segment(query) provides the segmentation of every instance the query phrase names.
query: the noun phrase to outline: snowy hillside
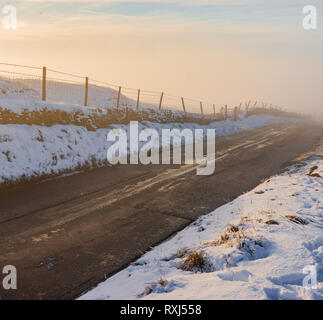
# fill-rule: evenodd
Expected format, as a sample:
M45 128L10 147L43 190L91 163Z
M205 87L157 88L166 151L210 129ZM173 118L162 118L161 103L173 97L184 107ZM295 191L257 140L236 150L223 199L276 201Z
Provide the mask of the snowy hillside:
M9 108L16 111L21 111L21 108L15 107L15 103L18 99L18 105L24 104L23 108L29 108L39 107L45 104L41 100L41 81L37 79L29 79L9 80L0 77L0 106ZM80 107L84 106L84 99L85 93L84 88L84 84L76 84L63 82L47 81L47 98L46 105L52 105L56 107L64 108L65 105L69 106ZM103 108L115 107L118 92L114 89L93 85L89 85L88 106L94 108L98 107ZM135 105L136 102L128 98L121 94L120 99L120 106L126 105L130 107Z
M323 140L321 146L307 162L294 167L284 174L273 177L248 193L202 217L169 240L154 248L127 268L108 279L84 295L79 299L323 299L323 179ZM306 277L311 269L314 283Z
M0 107L7 108L16 112L20 112L25 108L32 110L38 110L45 105L49 107L57 108L61 110L68 110L78 108L83 111L86 109L102 108L103 109L115 108L117 103L118 88L114 89L106 86L102 86L90 83L88 87L88 104L84 109L85 87L84 83L76 83L47 80L46 85L46 102L41 101L42 84L41 79L13 79L0 77ZM123 88L123 90L120 95L119 107L127 107L135 110L137 106L137 90ZM144 93L140 93L140 100L139 109L144 109L148 108L158 110L159 106L160 94ZM170 110L176 112L183 113L180 99L176 100L175 107L173 98L164 96L163 101L163 109ZM196 111L195 116L200 117L200 113ZM192 112L195 110L189 108L187 112ZM199 107L194 109L199 110Z

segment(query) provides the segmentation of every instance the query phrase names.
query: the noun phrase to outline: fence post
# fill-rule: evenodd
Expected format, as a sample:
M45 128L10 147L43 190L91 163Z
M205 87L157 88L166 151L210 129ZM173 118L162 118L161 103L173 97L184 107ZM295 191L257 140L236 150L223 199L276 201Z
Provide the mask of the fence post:
M201 101L200 104L201 115L203 115L203 106Z
M136 110L140 109L139 108L139 104L140 94L140 89L138 89L137 98Z
M86 107L88 104L88 77L86 77L85 80L85 93L84 106Z
M119 86L119 88L117 98L117 103L116 108L119 108L120 98L121 90L121 86Z
M164 92L161 93L161 94L159 106L159 111L161 109L162 105L162 103Z
M213 104L213 111L214 117L216 115L215 106L215 104Z
M186 113L185 102L184 104L184 99L182 96L181 100L182 102L182 106L185 113Z
M232 120L237 121L238 111L238 107L235 107L234 110L234 119Z
M46 67L43 67L42 83L42 101L46 101L46 75L47 71Z

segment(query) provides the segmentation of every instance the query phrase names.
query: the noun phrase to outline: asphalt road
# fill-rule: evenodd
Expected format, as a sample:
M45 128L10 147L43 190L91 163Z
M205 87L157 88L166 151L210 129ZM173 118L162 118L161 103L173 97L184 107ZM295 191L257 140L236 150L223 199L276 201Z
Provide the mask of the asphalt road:
M18 274L18 290L0 290L1 299L67 299L74 298L130 263L151 247L166 239L202 215L211 211L254 187L264 179L282 171L294 162L296 158L312 149L323 133L322 127L306 124L278 124L218 139L216 143L216 159L215 174L211 176L197 176L194 166L136 165L107 167L23 186L0 189L0 269L9 264L16 266Z

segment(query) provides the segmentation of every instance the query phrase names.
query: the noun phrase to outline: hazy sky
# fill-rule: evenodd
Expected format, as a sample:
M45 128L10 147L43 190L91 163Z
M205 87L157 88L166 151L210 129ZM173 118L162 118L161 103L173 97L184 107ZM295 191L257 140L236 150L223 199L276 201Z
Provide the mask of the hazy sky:
M0 62L6 62L50 67L125 86L165 92L213 102L218 105L225 104L233 105L249 99L270 102L276 105L304 112L314 111L323 114L323 4L321 0L221 0L135 1L68 1L64 0L48 1L20 1L0 0L0 20L3 5L13 4L17 7L18 21L18 30L5 30L0 25ZM318 12L318 31L305 31L302 26L303 7L308 4L316 5Z

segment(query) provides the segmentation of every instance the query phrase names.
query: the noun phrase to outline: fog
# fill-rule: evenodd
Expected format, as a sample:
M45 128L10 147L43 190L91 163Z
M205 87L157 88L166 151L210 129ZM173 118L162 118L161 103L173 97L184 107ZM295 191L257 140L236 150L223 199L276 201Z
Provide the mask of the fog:
M252 15L252 9L259 10L259 4L267 1L250 1L250 17L240 17L236 11L237 1L231 1L233 5L220 8L224 13L219 19L206 17L198 19L198 13L184 16L179 12L172 12L171 6L164 12L131 15L120 12L102 11L98 14L79 12L64 5L49 5L34 3L17 3L18 26L17 30L6 30L0 27L1 50L0 55L1 62L49 66L59 70L80 74L119 85L156 91L162 91L181 96L214 102L218 106L225 104L232 105L251 100L263 101L293 111L323 115L322 101L323 95L321 87L323 82L323 34L319 22L318 30L306 31L302 28L302 2L294 1L298 5L290 11L294 14L285 16L286 10L280 11L278 6L261 11L261 15Z

